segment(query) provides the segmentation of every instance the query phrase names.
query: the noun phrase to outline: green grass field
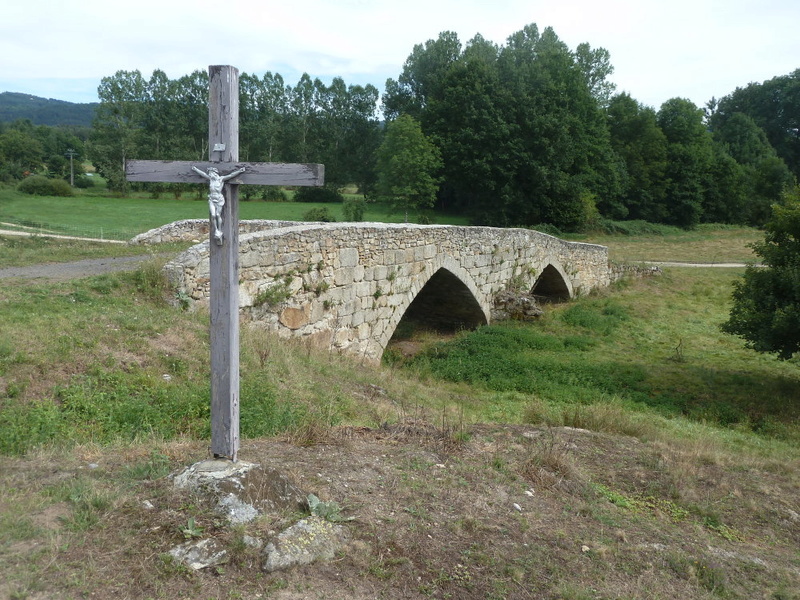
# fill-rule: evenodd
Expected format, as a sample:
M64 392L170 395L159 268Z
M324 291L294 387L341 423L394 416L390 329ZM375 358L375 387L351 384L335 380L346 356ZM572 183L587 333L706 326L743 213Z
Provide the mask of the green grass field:
M64 233L77 236L119 240L127 240L147 230L182 219L208 218L208 210L204 195L199 198L194 194L185 194L180 200L163 193L160 198L151 198L147 193L135 193L125 198L109 197L101 186L87 191L76 190L76 196L70 198L30 196L16 192L13 188L0 186L0 223L30 225L45 232ZM303 220L303 214L314 208L326 207L337 221L344 220L341 204L298 203L292 202L265 202L260 200L240 201L240 219ZM391 214L385 206L372 203L367 205L364 221L402 222L405 216L399 213ZM436 216L434 220L442 224L468 224L464 216Z

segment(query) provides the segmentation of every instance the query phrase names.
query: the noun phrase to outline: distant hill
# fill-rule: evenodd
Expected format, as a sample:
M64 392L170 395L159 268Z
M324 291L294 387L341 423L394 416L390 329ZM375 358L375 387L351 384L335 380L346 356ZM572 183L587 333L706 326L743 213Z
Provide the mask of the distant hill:
M29 119L33 124L55 126L61 125L90 127L98 103L73 103L59 100L43 98L21 93L9 92L1 92L0 97L0 122L11 122L21 119Z

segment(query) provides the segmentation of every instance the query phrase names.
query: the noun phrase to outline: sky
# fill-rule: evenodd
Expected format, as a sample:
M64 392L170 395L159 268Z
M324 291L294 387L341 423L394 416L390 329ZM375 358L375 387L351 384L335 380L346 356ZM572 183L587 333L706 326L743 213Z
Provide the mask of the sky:
M664 101L676 97L687 98L700 107L752 82L760 82L800 69L800 0L222 0L146 0L123 2L117 0L2 0L0 30L0 90L75 102L96 102L100 80L121 70L138 70L147 78L158 68L174 79L212 65L232 65L249 74L279 73L293 86L304 72L327 83L338 75L348 84L372 84L382 90L387 78L397 79L414 46L438 37L441 31L455 31L464 44L477 34L499 45L527 24L536 23L540 31L549 26L573 50L582 42L608 50L614 70L610 80L641 103L658 109Z

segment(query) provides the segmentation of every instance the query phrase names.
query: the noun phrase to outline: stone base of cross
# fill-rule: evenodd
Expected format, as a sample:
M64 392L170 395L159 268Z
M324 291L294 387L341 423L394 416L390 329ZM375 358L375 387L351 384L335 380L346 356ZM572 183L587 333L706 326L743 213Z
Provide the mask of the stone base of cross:
M209 183L210 233L210 327L211 361L211 453L216 457L236 461L239 447L239 306L238 283L238 185L243 184L295 186L318 186L324 184L324 166L319 164L255 163L238 163L238 130L239 100L238 70L230 66L209 66L209 162L131 160L126 162L126 177L131 182Z

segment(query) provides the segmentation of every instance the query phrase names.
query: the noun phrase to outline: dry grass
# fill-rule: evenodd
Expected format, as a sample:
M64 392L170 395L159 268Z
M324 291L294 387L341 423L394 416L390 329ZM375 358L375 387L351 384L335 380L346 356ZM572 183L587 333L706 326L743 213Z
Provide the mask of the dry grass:
M1 597L28 598L323 598L677 598L790 598L800 586L796 552L800 537L792 505L798 491L797 465L780 474L767 471L764 463L742 466L729 451L697 441L693 447L562 427L474 426L453 445L453 431L418 419L377 428L357 427L335 428L311 445L298 438L248 440L243 445L241 459L278 467L305 491L342 505L354 541L333 562L271 575L260 574L258 552L243 546L243 535L267 538L299 517L291 514L271 514L243 527L225 529L202 499L173 490L169 478L145 476L154 456L165 457L171 470L205 456L203 443L183 442L103 448L84 446L67 453L40 452L23 459L9 459L0 477L8 519L0 530L0 567L7 576L0 585ZM220 569L194 573L165 559L165 552L184 540L180 532L190 518L231 548L232 561Z
M653 261L667 261L712 263L751 262L756 259L749 244L763 240L763 233L753 228L732 228L711 229L702 227L697 230L662 236L655 235L649 236L591 235L584 241L608 246L610 258L615 261L626 262Z

